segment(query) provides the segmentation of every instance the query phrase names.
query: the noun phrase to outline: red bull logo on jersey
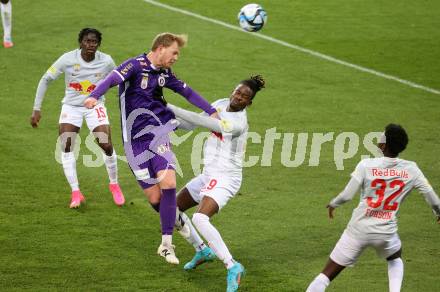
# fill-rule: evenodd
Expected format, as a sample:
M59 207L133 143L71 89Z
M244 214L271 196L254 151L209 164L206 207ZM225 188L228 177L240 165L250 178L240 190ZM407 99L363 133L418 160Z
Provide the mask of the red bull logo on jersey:
M407 179L409 176L408 172L405 170L390 169L386 168L386 169L377 168L373 168L371 169L373 177L374 176L387 177L399 177Z
M83 95L87 95L93 91L96 87L96 85L92 83L88 80L83 80L85 81L77 82L73 82L69 83L69 88L70 88L78 92Z

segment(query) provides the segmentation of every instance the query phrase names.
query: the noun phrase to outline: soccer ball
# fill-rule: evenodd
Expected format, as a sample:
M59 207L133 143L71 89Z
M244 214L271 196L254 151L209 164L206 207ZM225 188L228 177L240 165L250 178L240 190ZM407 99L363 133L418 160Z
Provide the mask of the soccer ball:
M265 10L261 6L257 4L248 4L242 7L238 15L238 19L239 21L240 27L246 31L253 32L259 31L264 25L267 21L267 14Z

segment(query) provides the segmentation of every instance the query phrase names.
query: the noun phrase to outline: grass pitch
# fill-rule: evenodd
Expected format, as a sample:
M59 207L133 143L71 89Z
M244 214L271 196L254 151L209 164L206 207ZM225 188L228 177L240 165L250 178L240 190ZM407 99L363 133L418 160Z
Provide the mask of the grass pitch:
M334 162L334 139L322 145L318 166L309 166L312 133L353 132L362 138L369 132L381 131L388 122L401 123L409 132L410 144L401 157L417 162L436 190L440 191L440 151L439 124L440 96L337 64L230 29L148 4L141 0L48 1L13 1L13 27L14 49L0 49L0 133L0 185L0 289L7 291L30 289L35 291L68 290L224 291L226 272L220 261L203 266L192 272L183 272L182 265L170 266L155 254L160 238L159 218L151 209L125 163L119 162L120 182L128 203L122 209L115 206L107 189L107 176L104 167L86 169L81 162L85 154L97 158L82 142L77 168L81 189L88 200L86 206L78 210L68 209L70 190L54 155L60 104L64 90L62 78L51 85L43 104L40 128L32 129L28 122L38 81L47 68L63 53L76 47L79 29L88 26L96 27L103 32L102 51L111 54L117 63L147 50L153 37L160 32L167 31L189 34L189 41L173 71L209 100L226 97L239 81L257 72L267 79L267 88L259 93L248 113L250 130L262 136L261 144L249 141L247 156L259 156L257 165L244 169L244 179L241 191L213 221L234 255L247 269L240 291L303 291L324 265L330 252L346 225L357 199L337 210L335 220L327 220L325 206L344 186L361 155L370 154L361 146L355 156L344 161L345 170L337 171ZM356 64L440 90L439 1L281 1L260 1L270 18L263 34ZM415 191L401 208L400 228L405 266L404 291L436 291L438 284L440 226L435 224L429 208ZM354 269L347 269L331 285L327 291L363 291L388 290L386 263L369 250L363 255ZM162 2L238 26L236 16L244 1L173 1ZM295 154L297 133L309 133L304 163L297 167L285 167L281 162L282 143L287 133L295 133L292 153ZM178 177L178 187L182 187L193 175L190 157L194 134L175 149L183 171L183 177ZM106 96L116 150L122 155L117 97L114 89ZM261 162L266 130L275 127L282 137L274 142L270 167ZM193 256L193 249L176 234L177 254L183 264ZM181 98L167 91L168 101L193 109ZM84 142L88 130L84 127L81 136Z

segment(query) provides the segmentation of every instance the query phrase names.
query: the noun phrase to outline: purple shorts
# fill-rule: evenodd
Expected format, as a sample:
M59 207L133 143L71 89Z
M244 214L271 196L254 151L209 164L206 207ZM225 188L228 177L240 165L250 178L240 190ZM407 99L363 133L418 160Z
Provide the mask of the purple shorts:
M170 169L175 170L175 156L171 148L171 142L168 140L158 145L150 147L151 141L131 141L131 143L125 143L124 148L128 163L139 184L142 189L146 189L159 183L161 178L157 177L157 173L162 170Z

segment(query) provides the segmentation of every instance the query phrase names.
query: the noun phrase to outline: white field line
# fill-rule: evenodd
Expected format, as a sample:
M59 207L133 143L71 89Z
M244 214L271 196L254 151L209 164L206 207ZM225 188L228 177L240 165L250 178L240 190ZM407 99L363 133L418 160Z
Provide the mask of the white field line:
M416 88L435 94L440 95L440 91L435 89L424 86L411 81L406 80L371 69L347 62L306 48L296 45L259 33L249 33L244 31L236 25L232 25L221 21L204 16L185 10L178 8L152 0L144 0L145 2L176 12L190 16L235 30L248 34L248 35L264 39L271 42L279 44L316 57L322 59L348 67L380 77L401 83L410 87Z

